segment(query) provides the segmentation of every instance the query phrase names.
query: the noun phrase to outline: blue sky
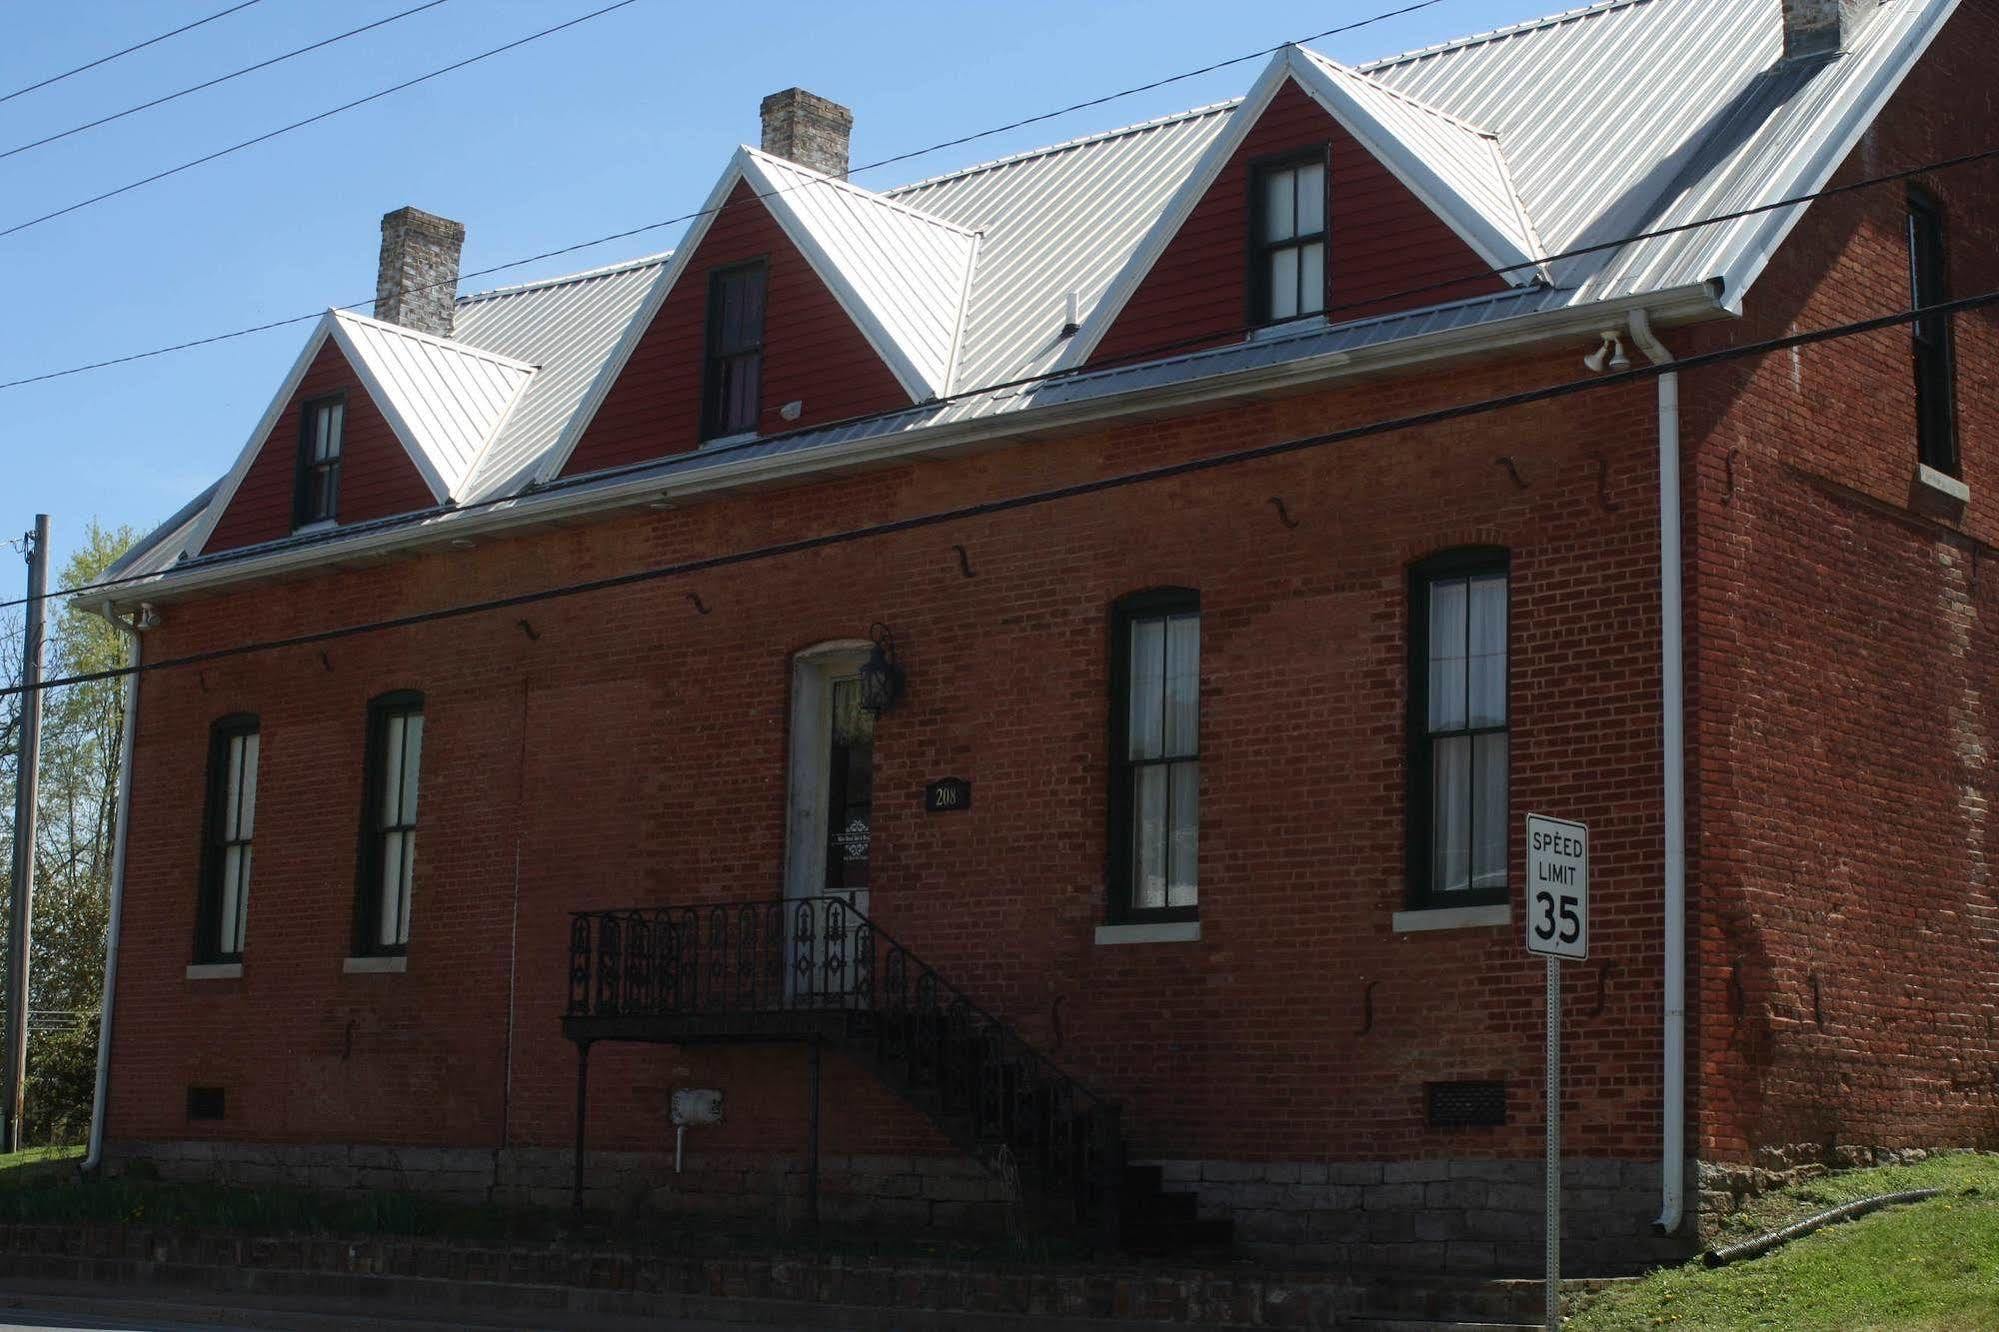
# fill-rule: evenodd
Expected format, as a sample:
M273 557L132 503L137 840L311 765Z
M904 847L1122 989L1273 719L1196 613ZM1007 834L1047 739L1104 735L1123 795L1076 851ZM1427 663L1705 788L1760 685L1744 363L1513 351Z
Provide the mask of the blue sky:
M1215 5L1211 0L1013 0L1009 3L698 4L640 0L625 9L233 155L0 239L0 381L360 301L372 295L380 214L407 202L466 222L468 271L696 210L737 142L756 140L761 95L797 83L855 108L854 161L888 157L1361 19L1410 0ZM302 325L0 393L0 538L27 530L36 511L52 513L58 562L90 518L148 529L221 473L239 450L311 327ZM448 0L434 9L148 112L0 160L0 230L600 7L609 0ZM410 7L420 0L261 0L246 10L0 105L0 152ZM230 0L8 0L0 95L226 7ZM1241 93L1258 68L1246 63L855 178L879 188ZM1361 61L1560 10L1560 0L1445 0L1319 45L1341 60ZM480 289L671 248L678 225L467 284ZM22 580L9 556L0 565L0 596Z

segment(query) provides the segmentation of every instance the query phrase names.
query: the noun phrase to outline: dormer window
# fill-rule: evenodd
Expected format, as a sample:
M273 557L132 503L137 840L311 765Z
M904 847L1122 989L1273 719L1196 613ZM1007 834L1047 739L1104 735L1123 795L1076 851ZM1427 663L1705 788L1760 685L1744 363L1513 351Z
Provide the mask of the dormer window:
M758 427L765 306L766 266L760 261L714 271L710 278L702 437L707 440L755 432Z
M307 401L302 407L300 448L295 492L293 529L336 520L344 422L344 394Z
M1326 305L1326 265L1327 172L1323 148L1311 153L1258 166L1252 170L1250 300L1253 324L1264 325L1323 312Z

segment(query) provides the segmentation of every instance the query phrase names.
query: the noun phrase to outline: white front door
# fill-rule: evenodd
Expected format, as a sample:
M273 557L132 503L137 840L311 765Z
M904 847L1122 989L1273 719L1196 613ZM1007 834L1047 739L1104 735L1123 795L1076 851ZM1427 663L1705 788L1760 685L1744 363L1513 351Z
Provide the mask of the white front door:
M874 716L859 706L858 669L869 653L866 642L846 641L822 645L797 655L793 670L788 818L784 895L789 903L813 902L804 917L810 935L802 935L796 906L787 911L793 941L792 993L827 993L852 980L853 918L831 906L833 900L867 913L871 840ZM816 941L809 950L802 947L802 936Z

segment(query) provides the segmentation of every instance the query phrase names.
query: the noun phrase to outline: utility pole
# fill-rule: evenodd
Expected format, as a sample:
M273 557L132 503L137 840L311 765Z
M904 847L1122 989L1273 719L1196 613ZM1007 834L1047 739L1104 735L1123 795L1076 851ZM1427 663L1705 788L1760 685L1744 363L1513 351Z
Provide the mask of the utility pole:
M29 569L25 618L21 704L12 867L12 901L7 972L6 1047L3 1104L5 1151L18 1152L22 1147L29 998L29 943L32 929L37 797L40 749L41 692L44 652L44 613L49 541L49 516L40 513L30 536Z

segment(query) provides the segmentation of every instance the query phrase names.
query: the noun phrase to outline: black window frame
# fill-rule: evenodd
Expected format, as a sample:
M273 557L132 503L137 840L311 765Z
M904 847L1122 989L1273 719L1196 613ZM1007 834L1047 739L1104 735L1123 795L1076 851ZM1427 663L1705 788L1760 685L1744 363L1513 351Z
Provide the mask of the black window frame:
M1293 151L1254 159L1247 164L1248 207L1246 307L1246 323L1254 329L1324 316L1331 303L1333 268L1330 235L1332 211L1332 168L1330 142L1302 151ZM1266 201L1265 180L1268 175L1306 165L1320 165L1324 189L1320 230L1274 242L1265 241ZM1322 282L1320 309L1279 318L1271 315L1270 255L1279 249L1298 248L1316 242L1322 246Z
M298 428L298 443L295 467L292 528L296 530L319 523L338 523L341 473L344 461L348 394L343 390L306 399L301 405ZM338 405L341 411L340 443L332 461L327 464L316 464L311 457L318 412L331 405ZM318 492L314 484L315 474L323 467L329 475L327 483L328 512L315 513L313 499Z
M1113 603L1110 616L1109 688L1110 698L1108 819L1107 828L1107 922L1114 925L1198 921L1200 884L1197 852L1195 905L1142 908L1133 906L1134 868L1132 861L1133 820L1132 773L1136 765L1129 757L1131 657L1130 648L1131 627L1135 622L1184 614L1202 615L1199 590L1185 587L1155 587L1127 594ZM1201 722L1197 715L1195 753L1156 762L1202 762ZM1197 680L1196 699L1201 695Z
M1953 477L1960 477L1961 471L1956 414L1956 379L1953 316L1942 314L1913 319L1910 325L1917 425L1917 450L1920 463ZM1920 308L1949 300L1947 233L1943 208L1935 196L1920 188L1912 188L1908 193L1906 228L1912 308Z
M769 309L769 266L766 258L760 258L716 268L709 272L703 355L701 442L758 432L763 385L762 374ZM761 305L754 345L724 346L722 290L727 281L751 273L757 273L761 290ZM733 422L725 417L721 398L728 382L724 364L733 367L753 359L757 380L748 423Z
M383 828L377 818L383 790L389 721L395 717L426 716L426 698L421 691L404 689L377 695L368 705L365 763L357 871L354 956L401 956L407 953L408 939L386 944L380 941L383 842L390 833L398 831L420 831L423 753L418 754L418 822ZM429 726L426 718L424 741L428 741Z
M1510 902L1514 752L1513 745L1514 594L1510 550L1496 546L1468 546L1440 552L1412 564L1408 571L1408 637L1406 736L1407 767L1405 907L1413 911L1501 905ZM1500 727L1466 728L1450 735L1503 732L1508 736L1505 881L1497 888L1446 890L1434 888L1433 837L1436 816L1432 801L1435 738L1429 731L1430 587L1439 582L1496 575L1507 579L1506 724Z
M239 963L244 959L242 946L231 952L220 948L222 877L226 864L226 842L221 836L225 810L230 748L238 737L259 736L259 772L261 776L261 723L254 713L233 713L214 720L211 726L202 823L202 844L193 955L196 965ZM256 797L256 782L249 783L253 811ZM254 883L254 849L251 872L246 882ZM240 843L254 848L254 835ZM238 910L247 910L246 903L241 903Z

